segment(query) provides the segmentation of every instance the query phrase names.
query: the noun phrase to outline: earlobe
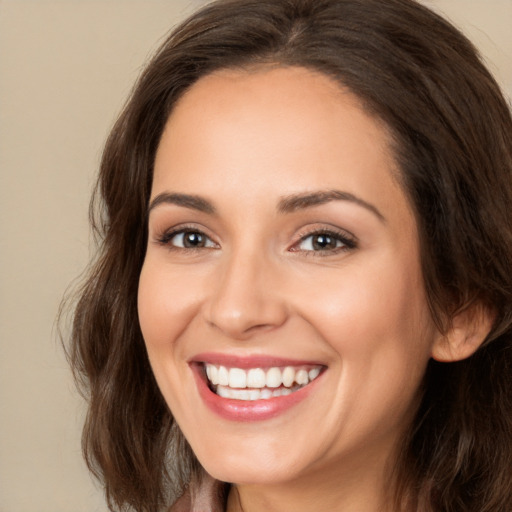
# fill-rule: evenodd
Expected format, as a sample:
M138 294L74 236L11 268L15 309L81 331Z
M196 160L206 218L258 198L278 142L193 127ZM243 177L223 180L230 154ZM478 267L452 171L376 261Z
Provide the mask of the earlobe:
M454 316L448 329L445 333L440 333L433 345L431 357L440 362L450 362L459 361L467 358L477 351L484 341L492 328L495 318L495 313L488 308L479 303L470 306Z

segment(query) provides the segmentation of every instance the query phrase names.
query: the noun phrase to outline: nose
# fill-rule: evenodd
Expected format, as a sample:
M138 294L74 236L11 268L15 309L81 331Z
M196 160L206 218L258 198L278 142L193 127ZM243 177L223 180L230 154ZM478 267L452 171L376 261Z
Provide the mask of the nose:
M287 307L283 292L279 269L261 255L244 255L239 253L226 260L217 268L212 290L205 308L206 321L214 328L231 338L241 340L250 338L255 333L274 329L284 324L288 316Z

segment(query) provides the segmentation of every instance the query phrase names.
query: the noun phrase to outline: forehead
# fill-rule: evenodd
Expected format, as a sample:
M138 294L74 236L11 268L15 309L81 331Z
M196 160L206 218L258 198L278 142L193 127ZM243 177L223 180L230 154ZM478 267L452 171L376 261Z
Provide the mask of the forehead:
M282 122L293 121L296 125L296 129L282 134L290 139L301 134L306 135L321 128L333 128L332 136L337 137L335 126L345 123L358 124L354 128L360 128L368 137L372 137L374 145L378 144L387 150L391 139L386 125L378 119L366 113L361 100L341 84L322 73L302 67L281 67L259 66L247 69L222 69L201 78L187 90L174 107L167 124L168 130L175 129L176 125L184 129L183 122L187 120L198 122L194 128L207 127L208 123L217 122L217 131L222 123L226 126L245 121L249 124L257 122L278 128ZM272 133L275 141L278 133L275 129ZM330 140L324 130L322 135ZM337 143L342 143L343 139L338 139Z
M245 69L243 70L222 70L202 78L187 91L176 105L168 121L157 152L152 197L169 188L182 188L179 192L232 195L250 200L249 195L260 191L268 196L298 193L313 189L339 188L377 201L382 209L396 205L397 195L406 200L395 179L398 172L390 146L391 138L385 125L365 112L356 96L326 75L299 67Z

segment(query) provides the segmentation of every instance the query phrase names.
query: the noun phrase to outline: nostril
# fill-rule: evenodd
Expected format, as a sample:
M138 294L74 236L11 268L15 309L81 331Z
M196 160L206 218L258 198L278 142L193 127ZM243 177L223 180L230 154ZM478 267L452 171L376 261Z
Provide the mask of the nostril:
M252 253L254 249L250 248L242 255L240 251L224 262L224 266L216 275L217 281L211 283L211 293L204 303L204 316L209 326L221 331L226 335L234 339L243 339L256 333L273 329L285 322L287 310L283 296L275 285L276 281L275 273L279 269L271 268Z
M285 320L284 307L282 312L278 307L268 304L262 307L257 305L227 309L228 308L221 309L220 307L212 308L206 319L209 326L221 331L233 338L244 338L253 334L266 331L270 331L283 324ZM273 312L271 307L275 307Z

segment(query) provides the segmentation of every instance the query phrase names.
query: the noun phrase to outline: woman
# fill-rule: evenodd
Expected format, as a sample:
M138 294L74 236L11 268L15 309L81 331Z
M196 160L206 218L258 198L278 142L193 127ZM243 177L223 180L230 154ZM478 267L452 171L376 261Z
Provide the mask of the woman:
M136 511L178 510L504 511L512 508L512 305L512 118L501 93L470 43L448 23L412 0L222 0L204 8L173 32L146 68L106 144L96 196L100 214L94 225L102 239L99 255L83 287L75 313L70 358L90 402L84 432L84 450L90 469L103 480L110 507L130 506Z

